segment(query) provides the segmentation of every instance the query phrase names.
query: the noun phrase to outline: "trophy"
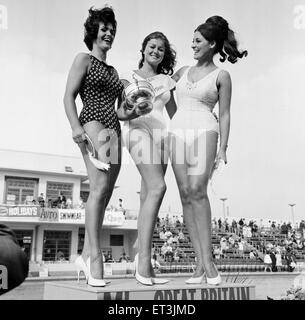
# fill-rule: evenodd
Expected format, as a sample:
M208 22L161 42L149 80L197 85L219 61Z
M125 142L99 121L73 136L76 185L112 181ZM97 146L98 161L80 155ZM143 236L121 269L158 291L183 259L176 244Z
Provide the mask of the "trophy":
M138 116L147 114L152 111L153 107L153 103L155 96L155 92L153 87L148 81L144 80L138 80L134 78L135 81L126 86L124 90L123 96L126 102L125 106L128 110L135 111Z

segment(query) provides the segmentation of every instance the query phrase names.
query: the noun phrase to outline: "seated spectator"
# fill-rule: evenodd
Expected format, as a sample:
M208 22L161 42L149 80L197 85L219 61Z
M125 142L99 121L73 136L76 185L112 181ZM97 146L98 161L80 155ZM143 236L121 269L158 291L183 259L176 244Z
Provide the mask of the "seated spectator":
M174 240L173 236L171 236L167 239L167 243L170 245L174 244L173 243L173 238Z
M112 255L110 251L108 251L108 253L105 258L105 262L113 262L113 260Z
M162 247L161 250L162 255L164 256L164 260L167 261L171 261L173 256L173 250L171 245L166 241Z
M161 254L163 257L164 259L165 257L165 255L167 251L167 241L165 241L160 250L161 250Z
M276 267L278 272L280 272L282 269L282 257L281 252L280 250L276 250L276 255L275 253L276 259Z
M179 238L178 234L174 234L176 235L173 235L172 239L172 243L177 244L179 243Z
M160 230L159 236L161 240L167 240L167 238L165 234L166 231L164 226L163 225L161 232Z
M180 251L179 247L175 247L174 249L173 247L174 252L173 257L174 261L178 263L180 261L181 255L181 249Z
M168 238L172 237L172 233L169 228L167 228L165 234L166 239L170 239Z
M71 198L68 198L66 202L66 208L68 209L72 209L72 202Z
M84 203L82 198L80 196L77 206L79 209L84 209Z
M65 261L65 257L63 252L59 250L58 249L55 259L57 261Z
M129 259L128 258L125 252L124 251L120 257L119 262L128 262Z
M251 250L249 256L250 259L252 260L256 259L256 257L254 253L254 250Z
M231 248L233 248L235 241L234 237L232 236L234 235L231 235L228 240L229 243Z
M244 245L241 239L238 241L238 249L239 255L243 257L244 255Z
M158 273L160 269L161 265L160 264L157 260L157 257L155 253L152 257L151 262L153 268L156 274L157 273Z
M220 241L220 246L221 254L224 256L225 251L229 248L228 247L227 241L225 237L222 237Z
M213 251L213 252L215 259L220 259L221 257L221 249L217 246L216 245Z
M184 233L183 232L181 228L178 235L178 238L179 242L183 242L185 239Z

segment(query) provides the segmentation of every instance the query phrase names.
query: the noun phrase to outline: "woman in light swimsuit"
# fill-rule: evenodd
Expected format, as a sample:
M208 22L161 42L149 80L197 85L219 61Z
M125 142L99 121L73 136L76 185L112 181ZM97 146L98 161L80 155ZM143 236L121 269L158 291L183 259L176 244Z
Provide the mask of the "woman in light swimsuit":
M166 190L164 178L168 159L168 134L166 124L166 120L163 115L164 107L166 107L170 119L176 110L176 106L172 92L175 86L175 81L172 80L170 76L172 74L176 55L165 35L160 32L155 32L150 34L144 39L141 52L142 56L138 69L121 76L121 80L126 85L137 80L146 80L153 86L156 94L153 105L153 109L150 113L125 122L122 132L123 140L133 159L141 176L140 207L138 219L138 253L135 258L136 272L136 278L141 284L149 285L166 283L168 280L156 278L151 263L151 257L152 237L159 209Z
M220 61L224 62L227 58L231 63L235 63L237 59L247 55L247 51L241 52L237 49L237 43L233 32L229 27L227 21L218 16L213 16L195 30L192 45L194 52L194 59L198 61L193 67L184 66L172 77L177 83L176 87L177 103L178 109L170 124L171 146L171 160L179 191L183 208L184 220L187 226L197 258L197 267L192 277L185 282L192 284L201 283L205 272L208 284L216 285L220 283L221 279L212 258L211 233L211 211L207 191L207 184L215 163L214 170L218 165L220 160L227 162L226 152L229 134L230 120L231 81L228 71L219 69L213 62L214 55L218 53L222 56ZM219 105L219 122L213 113L213 109L217 101ZM220 138L220 146L217 154L218 134Z

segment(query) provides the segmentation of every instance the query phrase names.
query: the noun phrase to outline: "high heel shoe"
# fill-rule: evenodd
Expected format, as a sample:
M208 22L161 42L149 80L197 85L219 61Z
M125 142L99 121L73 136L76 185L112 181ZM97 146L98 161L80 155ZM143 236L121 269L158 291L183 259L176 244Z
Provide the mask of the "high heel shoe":
M190 284L201 284L203 280L205 273L205 271L201 276L197 277L192 277L186 280L185 279L185 283Z
M153 274L153 276L151 277L153 284L165 284L169 282L170 280L162 278L157 278L154 273L153 267L151 264L151 274Z
M161 278L153 277L151 277L152 283L155 284L165 284L169 282L171 280Z
M81 255L79 256L78 256L74 262L75 266L76 266L77 276L77 280L78 284L80 280L80 273L83 272L85 276L86 280L87 283L88 279L88 268Z
M207 281L207 284L210 285L219 285L222 281L220 274L218 273L216 277L210 278L206 277ZM214 263L214 267L217 271L218 272L217 268Z
M152 286L153 285L153 281L151 277L145 277L141 276L138 272L138 254L136 254L134 262L135 266L135 277L138 282L144 285Z
M97 279L92 277L90 269L90 256L87 261L88 273L88 283L90 286L97 287L102 287L106 286L106 282L102 279Z

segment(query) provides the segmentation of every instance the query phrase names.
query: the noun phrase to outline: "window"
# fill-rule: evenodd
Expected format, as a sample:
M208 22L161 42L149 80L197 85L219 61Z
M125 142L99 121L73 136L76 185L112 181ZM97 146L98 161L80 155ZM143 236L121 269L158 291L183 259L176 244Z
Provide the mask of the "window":
M81 228L80 226L78 236L78 254L81 254L83 250L85 238L85 228Z
M69 183L53 182L47 182L47 191L46 196L49 201L49 199L53 200L57 200L58 198L61 194L66 197L66 199L70 198L71 200L73 199L72 194L73 196L73 184Z
M86 203L89 196L89 191L80 191L80 196L84 203Z
M37 196L37 191L38 179L25 178L13 177L6 177L6 198L5 200L7 204L32 204L32 200L34 200Z
M18 242L20 246L27 256L30 261L31 255L31 250L33 235L33 230L13 230L16 236Z
M124 236L122 235L110 235L110 246L123 246L124 240Z
M69 261L70 257L71 239L71 231L56 231L44 230L43 251L43 261Z

